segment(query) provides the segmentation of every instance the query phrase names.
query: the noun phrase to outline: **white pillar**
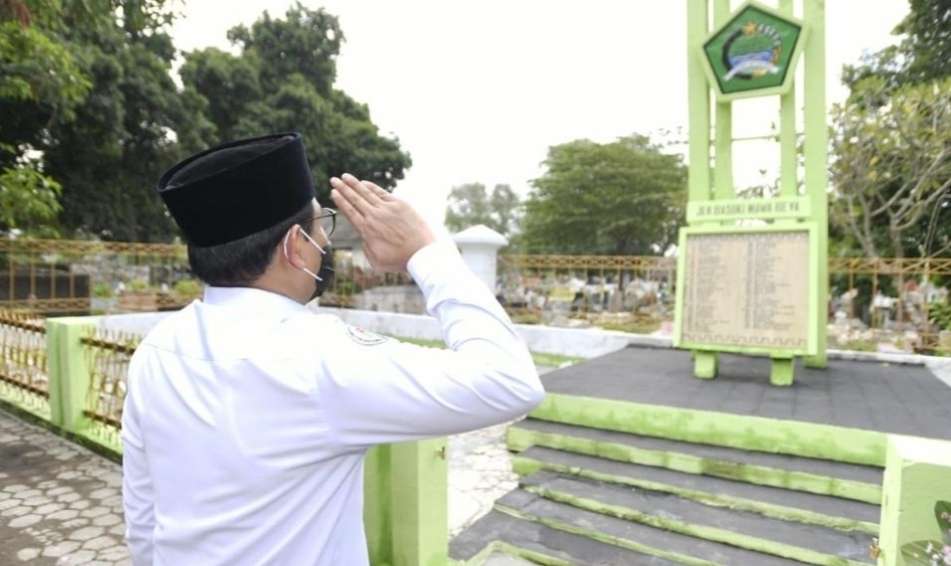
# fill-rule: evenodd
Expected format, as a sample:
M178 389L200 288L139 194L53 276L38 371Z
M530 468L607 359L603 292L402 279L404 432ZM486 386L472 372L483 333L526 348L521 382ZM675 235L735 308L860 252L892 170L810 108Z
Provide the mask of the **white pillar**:
M495 295L497 271L497 254L499 249L508 244L508 240L502 235L484 225L477 225L466 229L454 235L453 239L459 248L464 261L477 277L485 283L493 294Z

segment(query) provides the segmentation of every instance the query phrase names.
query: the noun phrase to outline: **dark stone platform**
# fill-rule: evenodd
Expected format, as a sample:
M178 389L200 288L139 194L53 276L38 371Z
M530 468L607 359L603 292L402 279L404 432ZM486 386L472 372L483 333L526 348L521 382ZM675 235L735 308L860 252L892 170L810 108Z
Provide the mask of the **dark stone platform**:
M951 439L951 387L924 366L830 359L827 369L810 369L797 362L794 384L790 387L776 387L769 383L770 359L721 354L718 378L711 380L693 378L693 363L690 353L682 350L631 346L622 350L542 376L547 392L779 419L786 419L878 431L946 439Z

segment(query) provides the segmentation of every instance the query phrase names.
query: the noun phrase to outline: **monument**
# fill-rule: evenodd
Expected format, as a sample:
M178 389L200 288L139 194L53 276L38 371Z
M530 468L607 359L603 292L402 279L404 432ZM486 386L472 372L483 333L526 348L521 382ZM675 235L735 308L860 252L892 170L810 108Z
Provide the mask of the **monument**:
M795 358L802 357L810 367L826 366L827 224L824 36L809 37L812 21L793 18L793 1L781 0L778 10L749 1L730 14L728 1L714 2L714 28L708 28L706 3L688 2L689 169L687 227L680 230L674 345L693 352L695 377L716 378L720 351L769 357L772 361L770 380L775 385L792 385ZM738 199L733 181L732 134L733 103L740 98L775 96L780 97L779 136L780 190L778 196ZM797 64L803 58L804 183L797 180L796 82ZM715 137L711 141L711 91Z

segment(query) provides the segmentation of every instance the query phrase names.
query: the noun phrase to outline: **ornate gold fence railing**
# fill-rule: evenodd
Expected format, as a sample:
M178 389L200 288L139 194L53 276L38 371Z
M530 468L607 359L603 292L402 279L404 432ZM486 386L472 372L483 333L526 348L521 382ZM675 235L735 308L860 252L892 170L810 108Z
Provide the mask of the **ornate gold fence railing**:
M119 446L120 441L122 410L126 392L126 378L131 357L141 340L139 336L127 333L90 328L80 341L84 349L87 367L88 383L83 414L89 421L85 433L107 445Z
M42 417L49 418L49 383L47 361L47 345L44 321L25 314L12 311L0 311L0 398Z
M200 287L189 274L185 247L181 245L63 240L23 239L0 239L0 308L26 309L46 315L57 314L92 314L174 309L184 305L197 295Z
M29 310L44 316L68 314L106 314L180 309L201 294L201 284L190 275L185 245L61 240L18 239L0 241L0 308ZM407 288L413 284L406 275L375 273L349 250L340 250L337 256L337 271L334 281L321 303L326 305L383 310L398 310L413 299ZM420 304L408 310L422 310Z

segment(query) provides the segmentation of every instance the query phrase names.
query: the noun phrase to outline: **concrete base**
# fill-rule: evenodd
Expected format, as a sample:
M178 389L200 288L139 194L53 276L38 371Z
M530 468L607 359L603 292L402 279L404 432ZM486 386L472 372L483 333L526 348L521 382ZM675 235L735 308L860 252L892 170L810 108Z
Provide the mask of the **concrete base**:
M694 376L701 379L713 379L717 376L718 370L718 356L717 352L698 351L693 352L694 366Z
M775 386L780 386L787 387L792 385L794 380L794 375L795 365L793 359L789 358L773 358L771 364L770 383Z

